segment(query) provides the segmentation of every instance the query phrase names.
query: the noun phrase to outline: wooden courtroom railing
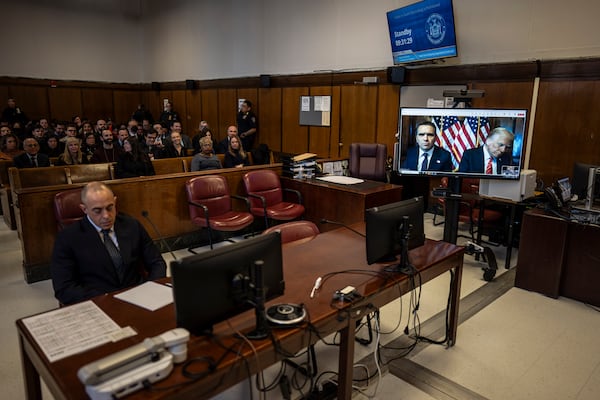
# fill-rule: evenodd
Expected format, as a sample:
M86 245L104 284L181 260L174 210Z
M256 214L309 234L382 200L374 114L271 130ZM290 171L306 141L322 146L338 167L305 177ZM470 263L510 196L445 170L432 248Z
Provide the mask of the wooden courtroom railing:
M6 224L10 229L15 230L16 228L16 223L12 206L12 194L10 190L10 186L8 173L8 169L13 166L12 161L4 160L0 160L0 202L2 210L3 218Z
M159 238L150 224L141 216L141 211L146 210L161 234L177 248L187 247L198 235L199 229L190 222L185 186L185 182L194 176L218 173L226 177L232 194L245 195L241 177L249 170L268 169L281 173L281 163L247 167L161 175L149 177L118 179L106 181L117 197L117 210L133 216L142 222L153 239ZM13 189L15 215L22 246L24 278L29 283L50 278L49 269L52 250L57 229L53 208L54 197L56 193L85 185L81 184L64 184Z

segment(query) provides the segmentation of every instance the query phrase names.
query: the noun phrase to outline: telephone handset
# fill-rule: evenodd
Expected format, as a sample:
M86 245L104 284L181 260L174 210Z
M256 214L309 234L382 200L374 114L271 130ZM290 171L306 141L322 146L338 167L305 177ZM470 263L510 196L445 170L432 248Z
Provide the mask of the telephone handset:
M555 209L559 209L563 207L563 203L561 199L554 188L551 186L549 186L544 189L544 192L548 201L550 208Z

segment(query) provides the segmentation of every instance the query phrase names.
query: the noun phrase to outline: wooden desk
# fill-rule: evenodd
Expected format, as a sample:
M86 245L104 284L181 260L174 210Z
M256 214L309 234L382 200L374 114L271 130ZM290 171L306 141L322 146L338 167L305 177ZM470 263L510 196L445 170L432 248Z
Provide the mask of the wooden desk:
M302 180L282 177L282 187L298 190L302 195L305 212L304 218L317 224L322 232L338 228L335 224L321 224L320 220L325 219L343 223L347 225L364 222L364 209L382 205L401 200L402 196L402 186L372 181L366 181L362 184L352 185L335 184L315 179Z
M598 289L600 282L600 246L600 226L572 222L538 209L527 211L524 215L518 261L515 280L515 286L547 295L555 298L560 295L600 307L600 293Z
M283 246L284 275L286 283L286 294L266 304L281 303L304 303L311 323L321 336L340 331L339 388L338 399L350 399L352 392L352 369L354 349L354 333L357 319L412 289L410 281L405 275L395 274L385 281L380 277L361 274L338 274L324 281L322 287L314 298L308 297L316 278L329 272L356 269L375 271L385 268L382 264L366 266L364 238L346 229L341 229L321 234L311 241L297 244L291 243ZM41 398L40 375L56 399L86 399L85 389L76 376L79 367L106 355L141 342L144 338L155 336L176 326L173 304L151 312L116 299L112 295L98 296L93 301L121 326L130 326L137 331L138 335L99 347L52 363L48 362L21 320L17 321L25 387L28 400ZM156 399L160 398L195 399L209 398L248 377L245 365L235 354L243 342L233 336L231 328L224 322L214 326L214 332L225 347L233 346L235 351L227 355L215 371L196 381L189 382L181 375L181 365L175 366L174 371L166 380L157 383L156 387L164 387L186 382L186 385L163 391L142 390L127 397L134 399ZM417 267L424 283L450 270L454 270L454 278L451 283L450 321L448 335L451 346L456 340L459 301L464 249L449 243L426 240L425 245L410 251L411 262ZM270 340L254 341L257 352L256 357L246 345L240 352L252 374L273 364L286 357L275 350ZM317 336L311 329L301 328L274 329L273 333L281 348L288 352L294 353L317 341ZM192 337L188 345L188 359L209 356L217 360L224 354L224 349L205 337ZM340 309L331 305L333 292L351 284L364 296L361 300ZM254 326L254 315L251 310L228 320L237 330L248 331ZM201 371L208 367L200 363L197 369Z

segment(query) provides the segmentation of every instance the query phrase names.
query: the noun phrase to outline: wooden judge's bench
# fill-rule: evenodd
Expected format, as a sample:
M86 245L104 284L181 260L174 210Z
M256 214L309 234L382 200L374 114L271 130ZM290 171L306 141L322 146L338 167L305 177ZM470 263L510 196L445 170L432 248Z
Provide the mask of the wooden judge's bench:
M600 307L600 226L570 221L540 209L534 209L524 213L515 282L516 287L537 292L555 298L563 296L594 305Z

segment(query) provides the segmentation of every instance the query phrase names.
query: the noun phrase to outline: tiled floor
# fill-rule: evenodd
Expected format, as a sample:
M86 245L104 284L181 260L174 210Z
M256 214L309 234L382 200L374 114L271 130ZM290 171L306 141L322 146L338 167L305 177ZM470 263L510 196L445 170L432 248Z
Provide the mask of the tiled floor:
M356 394L355 398L430 400L435 399L595 399L600 398L600 342L597 334L600 330L600 315L596 309L568 299L550 299L538 294L513 288L459 325L457 345L450 349L435 345L421 346L397 365L391 364L383 369L383 378L374 393L375 385L361 388L366 394ZM3 360L0 364L0 385L3 389L2 398L19 399L24 398L17 337L14 321L19 318L54 308L58 305L54 299L50 280L29 285L24 282L21 267L22 260L20 247L16 232L9 230L0 222L0 310L2 317L0 337L4 346ZM445 308L450 276L444 275L424 285L420 303L419 318L424 323ZM408 308L408 299L405 295L402 304L399 299L382 309L381 330L386 333L399 326L393 333L381 335L381 344L401 340ZM462 285L462 299L471 294L471 299L483 290L501 284L501 277L489 283L483 281L481 268L484 264L474 261L473 256L466 256ZM337 369L337 348L318 345L319 371L333 370ZM218 395L218 399L248 399L247 382ZM426 233L428 238L439 239L442 235L442 226L434 227L431 223L431 215L426 215ZM374 344L369 347L357 346L355 361L367 359L372 355ZM505 248L494 248L499 264L503 265ZM269 399L281 399L279 389L266 394ZM411 377L409 383L393 375L399 375L398 370ZM184 249L175 253L179 256L188 255ZM401 303L404 316L399 322ZM512 266L516 263L516 250L513 255ZM294 391L294 398L300 398L300 392ZM507 274L504 281L512 278ZM499 274L507 271L501 268Z

